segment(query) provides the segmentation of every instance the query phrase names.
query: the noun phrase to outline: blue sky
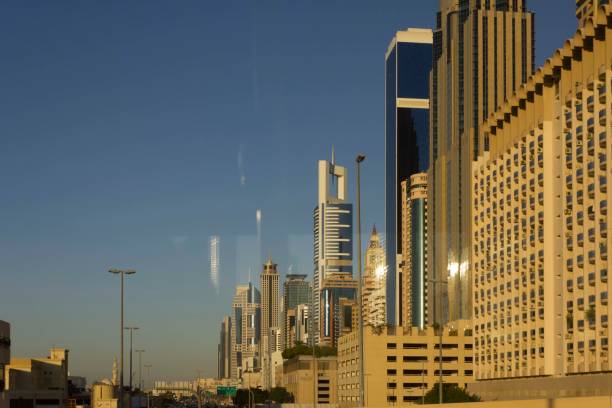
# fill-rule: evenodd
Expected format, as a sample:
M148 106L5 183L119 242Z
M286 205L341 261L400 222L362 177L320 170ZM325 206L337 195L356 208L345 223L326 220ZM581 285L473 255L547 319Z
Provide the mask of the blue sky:
M354 156L361 151L368 156L363 168L364 226L383 225L384 53L394 31L411 27L433 27L438 1L391 0L325 1L146 1L71 2L4 1L0 18L0 112L0 318L13 324L13 356L45 355L51 345L71 348L70 372L93 380L110 376L112 361L118 350L118 279L105 272L110 267L133 267L139 271L126 282L126 323L140 326L134 345L147 350L144 356L154 378L183 379L195 377L197 369L210 376L216 373L216 347L220 318L229 312L235 283L247 281L250 266L254 280L258 277L256 210L262 210L262 252L270 252L284 275L290 266L294 272L312 273L312 212L316 199L316 160L329 158L334 144L338 163L348 165L352 184ZM576 30L573 1L540 0L529 2L536 15L537 65ZM209 236L220 235L221 261L219 289L210 284Z

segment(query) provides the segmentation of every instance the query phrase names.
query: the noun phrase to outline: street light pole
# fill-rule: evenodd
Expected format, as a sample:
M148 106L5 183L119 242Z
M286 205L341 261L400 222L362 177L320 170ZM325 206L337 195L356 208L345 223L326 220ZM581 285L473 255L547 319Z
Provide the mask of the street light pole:
M362 287L363 283L362 281L361 228L360 187L360 165L366 158L364 155L360 154L356 158L356 191L357 231L357 254L358 258L357 262L358 268L358 297L359 351L359 365L360 369L359 386L359 399L360 407L364 407L365 396L364 385L364 339L363 320Z
M125 327L125 330L128 330L130 333L130 360L129 365L130 369L129 384L130 393L132 391L133 387L133 331L139 329L139 327L131 326L133 327Z
M123 408L123 401L124 359L124 344L123 340L124 314L124 275L131 275L136 273L136 271L132 269L122 270L113 268L109 270L109 273L116 274L120 275L121 286L120 293L120 305L120 353L121 357L120 364L120 376L119 399L119 408Z
M147 378L144 384L143 383L143 388L146 388L146 384L147 382L150 383L150 370L152 367L153 366L149 364L145 364L144 366L147 370Z
M436 309L436 304L441 310L441 303L439 298L440 296L434 294L434 311L435 315L434 321L438 322L439 344L439 404L443 404L443 372L442 355L443 331L440 316L440 310L437 310ZM440 284L448 284L448 282L437 279L430 279L429 282L437 285Z
M138 387L140 391L142 391L144 387L143 388L142 379L142 353L146 352L145 351L144 349L137 349L136 352L139 356L139 370Z

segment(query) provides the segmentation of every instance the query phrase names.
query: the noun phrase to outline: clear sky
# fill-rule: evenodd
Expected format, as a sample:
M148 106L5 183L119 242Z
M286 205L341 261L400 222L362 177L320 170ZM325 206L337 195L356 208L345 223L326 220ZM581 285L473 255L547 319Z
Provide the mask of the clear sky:
M354 158L359 151L369 156L363 166L364 226L369 230L374 222L383 228L384 54L394 31L411 27L433 27L438 0L205 1L6 1L0 12L0 317L12 323L13 356L44 356L52 345L71 349L70 372L87 376L90 381L110 376L113 356L118 354L119 280L105 271L110 267L133 267L139 272L126 281L126 324L141 326L135 337L135 347L147 349L143 360L151 365L154 379L189 379L200 369L207 375L215 375L219 321L229 312L235 283L246 282L251 268L254 282L258 277L256 210L262 209L262 252L270 252L284 275L289 270L312 274L312 212L316 199L316 161L330 157L334 144L338 163L348 165L352 184ZM532 0L529 7L536 12L537 66L576 31L573 0ZM213 234L220 237L221 258L219 287L211 284L208 240Z

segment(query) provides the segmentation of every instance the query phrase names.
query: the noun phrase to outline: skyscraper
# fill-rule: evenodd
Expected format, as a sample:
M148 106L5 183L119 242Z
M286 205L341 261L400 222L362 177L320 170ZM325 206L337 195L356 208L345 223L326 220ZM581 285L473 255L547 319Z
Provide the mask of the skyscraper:
M468 319L472 316L471 269L470 259L471 217L470 211L471 165L478 152L488 149L488 139L478 143L479 125L524 82L534 70L534 56L533 15L525 9L525 0L441 0L434 37L431 89L430 171L428 175L429 221L429 276L438 283L434 285L438 305L445 306L435 311L434 319L439 321Z
M231 359L232 337L231 333L232 325L230 316L226 316L222 319L218 349L218 356L219 360L218 365L218 379L231 378Z
M418 173L411 176L409 180L402 181L402 213L403 233L401 242L403 258L402 267L404 282L401 295L402 303L402 326L424 328L428 323L427 302L428 295L427 258L427 173Z
M347 189L347 168L335 164L335 158L332 151L332 161L321 160L318 164L318 201L313 213L314 225L314 279L313 290L315 341L321 344L323 337L328 344L333 344L338 333L335 329L338 317L334 308L339 297L355 297L356 282L352 281L352 258L353 246L352 242L353 230L352 204L348 202Z
M385 313L386 305L385 301L386 291L386 282L385 278L386 266L384 249L380 242L380 238L375 225L373 227L365 254L362 301L363 319L364 325L368 326L381 326L385 324Z
M391 325L401 324L401 295L403 280L400 264L402 260L401 253L401 238L402 234L401 215L401 182L408 179L413 174L424 171L428 168L429 98L429 77L432 59L432 31L427 29L410 29L396 33L389 46L385 58L386 71L385 82L385 226L387 271L386 276L386 320Z
M599 10L599 6L609 4L609 0L576 0L576 17L578 18L580 27L583 27L585 23L590 17L597 16Z
M233 317L231 321L231 378L241 378L243 370L257 368L259 364L260 324L261 325L260 293L255 286L250 283L237 286L232 306L233 310Z
M270 256L267 261L263 266L263 270L260 276L261 300L261 340L260 344L261 348L260 354L262 362L264 388L269 389L271 386L270 357L272 350L277 343L276 338L270 338L272 333L276 334L276 330L280 328L280 309L279 286L279 275L277 269L277 264L274 264Z
M296 325L298 316L295 309L299 305L310 305L312 297L312 288L310 284L306 279L307 275L297 274L287 274L284 283L283 312L284 317L283 322L283 334L285 347L292 347L293 343L291 334Z

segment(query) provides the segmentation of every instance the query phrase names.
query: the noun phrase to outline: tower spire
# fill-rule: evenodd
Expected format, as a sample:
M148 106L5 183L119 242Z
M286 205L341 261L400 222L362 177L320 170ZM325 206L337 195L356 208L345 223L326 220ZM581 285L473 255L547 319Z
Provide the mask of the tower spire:
M335 165L335 150L334 145L332 145L332 149L331 162L332 165Z

